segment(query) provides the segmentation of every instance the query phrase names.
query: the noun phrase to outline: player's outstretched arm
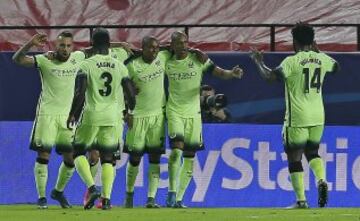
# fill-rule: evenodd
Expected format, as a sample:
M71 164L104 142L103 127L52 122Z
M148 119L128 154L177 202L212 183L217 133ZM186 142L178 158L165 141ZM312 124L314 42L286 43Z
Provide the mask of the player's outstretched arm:
M123 78L121 83L123 88L124 95L127 103L128 111L125 116L125 119L129 129L131 129L133 124L133 110L135 109L136 101L135 97L137 92L137 90L133 81L128 78Z
M67 128L71 130L76 121L76 116L79 112L83 105L85 100L85 95L87 84L87 78L86 74L81 71L83 70L79 70L76 77L75 82L75 89L74 96L70 112L67 121Z
M277 75L276 72L280 70L277 69L273 70L266 66L263 61L263 52L258 51L256 48L253 48L252 47L250 56L251 58L255 63L258 68L261 77L268 81L274 81L277 79Z
M202 63L204 64L209 58L207 54L200 50L195 48L188 48L188 50L190 53L194 53L195 54L197 59Z
M15 53L12 58L12 60L17 64L26 67L33 67L35 63L34 58L31 56L26 55L32 46L39 46L43 47L47 41L47 36L44 34L35 34L30 40L17 51Z
M238 66L240 65L235 65L232 70L229 70L223 69L217 66L215 66L212 72L213 75L222 79L226 80L235 78L240 79L241 79L244 73L242 69Z

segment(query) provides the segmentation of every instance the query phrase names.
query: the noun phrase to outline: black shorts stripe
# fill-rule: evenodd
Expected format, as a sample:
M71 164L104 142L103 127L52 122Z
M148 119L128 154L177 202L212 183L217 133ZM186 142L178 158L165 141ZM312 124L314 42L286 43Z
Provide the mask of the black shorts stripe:
M286 148L289 148L289 140L288 127L285 127L285 142Z
M292 120L291 107L291 100L290 95L289 88L287 84L286 82L286 90L287 94L286 92L287 97L288 107L288 116L289 114L288 119L289 123L288 121L288 125L289 127L293 126L291 124Z

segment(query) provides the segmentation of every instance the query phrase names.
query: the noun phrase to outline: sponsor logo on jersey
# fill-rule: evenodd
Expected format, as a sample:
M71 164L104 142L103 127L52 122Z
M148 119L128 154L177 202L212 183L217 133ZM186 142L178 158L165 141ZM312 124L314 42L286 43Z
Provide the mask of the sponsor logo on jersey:
M191 60L188 64L188 65L189 68L193 68L194 66L194 64Z
M173 80L183 80L190 79L196 76L198 74L194 71L190 72L187 72L173 73L168 74L169 77Z
M50 73L57 76L62 77L70 76L74 76L76 72L77 68L69 69L60 69L52 68L51 70L50 68Z

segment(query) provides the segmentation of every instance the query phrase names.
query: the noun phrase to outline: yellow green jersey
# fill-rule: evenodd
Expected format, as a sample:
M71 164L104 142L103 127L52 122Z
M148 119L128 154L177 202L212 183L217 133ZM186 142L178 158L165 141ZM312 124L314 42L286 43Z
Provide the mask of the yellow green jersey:
M294 55L284 59L280 66L285 84L286 109L285 120L285 125L291 127L303 127L323 125L325 116L322 94L322 87L325 75L328 73L333 71L335 60L323 53L319 53L311 51L301 51Z
M67 115L69 114L74 94L76 72L80 64L85 58L84 52L76 51L71 53L67 61L63 62L56 60L50 60L42 54L34 56L35 61L35 65L38 69L40 73L41 83L42 88L41 93L39 99L37 111L37 115Z
M121 120L122 122L122 112L125 108L123 89L121 83L122 79L128 76L128 71L122 62L112 57L111 54L105 55L97 54L83 61L80 66L80 73L86 74L87 78L87 87L85 97L85 105L81 123L96 126L117 126Z
M169 95L166 107L168 112L174 113L184 117L192 117L195 115L200 113L200 90L203 74L215 66L209 58L205 63L201 63L197 58L195 53L188 53L187 58L180 60L176 60L175 56L172 56L168 61L166 65L166 74L168 78L169 84Z
M165 106L166 101L164 87L164 82L165 68L166 62L170 56L170 53L167 51L160 51L155 59L150 64L145 62L141 56L133 59L128 62L127 67L129 71L129 75L139 90L139 92L136 96L136 105L134 111L134 116L139 117L144 117L157 115L163 113Z

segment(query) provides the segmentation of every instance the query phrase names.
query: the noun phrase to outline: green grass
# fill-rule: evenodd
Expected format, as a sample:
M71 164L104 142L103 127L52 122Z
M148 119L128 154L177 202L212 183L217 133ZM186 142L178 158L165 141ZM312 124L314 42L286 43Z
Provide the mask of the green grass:
M308 221L312 220L321 221L337 221L360 220L360 208L338 208L316 209L301 210L271 209L249 208L202 208L180 209L169 209L165 208L157 209L146 209L142 208L126 209L115 207L109 211L104 211L94 208L88 211L84 211L81 206L65 210L55 206L51 206L46 210L38 210L35 205L12 205L8 206L0 206L0 220L3 221L110 221L114 220L119 221L205 221L228 221L237 220L244 221L249 220L256 221L260 220L273 221L281 221L285 220L296 221Z

